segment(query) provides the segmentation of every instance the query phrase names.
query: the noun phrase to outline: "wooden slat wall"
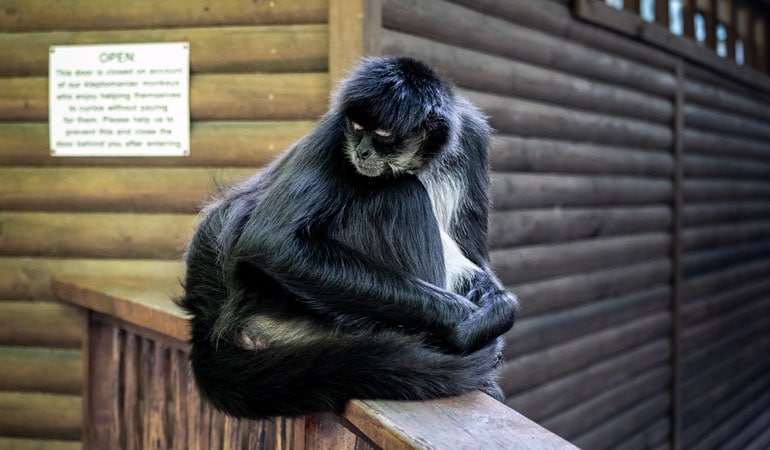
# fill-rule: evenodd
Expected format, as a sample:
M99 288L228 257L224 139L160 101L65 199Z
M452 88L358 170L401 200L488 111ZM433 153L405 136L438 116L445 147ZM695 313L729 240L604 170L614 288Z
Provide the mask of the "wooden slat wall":
M410 55L428 61L458 83L461 92L485 111L497 133L493 156L493 214L490 233L493 265L501 279L521 297L524 314L507 338L502 383L509 405L585 449L666 447L670 433L671 335L671 253L674 97L676 82L671 61L654 53L650 62L646 48L628 43L618 44L615 36L575 22L565 2L523 1L504 2L486 1L388 0L384 2L381 48L386 53ZM638 59L622 56L630 50Z
M65 3L47 0L5 1L0 19L0 368L0 448L79 448L81 420L80 396L83 379L80 348L83 338L84 318L72 309L51 301L50 274L141 275L177 277L182 273L179 258L200 206L221 185L249 174L310 129L326 108L329 86L328 0L254 2L247 0L207 1L173 0L161 3L146 1L106 4L100 0L76 0ZM184 158L53 158L49 156L47 86L49 45L151 42L189 41L191 46L191 156Z
M685 118L682 252L683 256L682 317L682 441L684 448L768 448L770 444L770 394L770 245L770 96L731 84L689 65L685 70Z

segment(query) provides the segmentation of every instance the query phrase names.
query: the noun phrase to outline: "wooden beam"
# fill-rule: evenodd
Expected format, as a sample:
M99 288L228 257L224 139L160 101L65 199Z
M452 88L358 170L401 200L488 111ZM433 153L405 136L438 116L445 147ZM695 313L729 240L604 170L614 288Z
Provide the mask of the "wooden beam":
M379 53L379 35L382 24L382 5L381 0L329 0L329 63L330 87L334 88L339 81L345 77L347 73L361 57Z

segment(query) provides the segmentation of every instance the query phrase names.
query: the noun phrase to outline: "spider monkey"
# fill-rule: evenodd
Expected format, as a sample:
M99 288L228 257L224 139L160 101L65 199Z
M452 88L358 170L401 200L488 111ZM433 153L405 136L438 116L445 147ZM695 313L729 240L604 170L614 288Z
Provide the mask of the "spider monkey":
M206 400L230 415L255 419L278 415L295 416L321 411L341 412L349 398L420 400L481 390L500 400L504 395L495 381L502 343L501 335L513 326L518 307L516 297L504 289L488 267L487 220L489 205L487 151L491 133L484 117L431 69L413 58L366 58L341 85L329 111L321 118L316 128L253 177L232 188L205 209L185 256L187 267L184 296L177 301L191 314L192 341L191 362L196 384Z

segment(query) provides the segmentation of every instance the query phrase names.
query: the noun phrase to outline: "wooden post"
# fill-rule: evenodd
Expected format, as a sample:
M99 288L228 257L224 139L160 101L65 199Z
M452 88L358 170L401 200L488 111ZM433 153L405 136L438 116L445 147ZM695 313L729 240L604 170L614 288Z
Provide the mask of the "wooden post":
M99 320L95 320L92 314L88 344L88 356L87 387L88 393L86 397L88 411L87 415L88 421L86 425L89 432L84 443L84 450L94 450L112 448L119 448L120 430L120 422L119 400L120 388L116 382L119 378L120 335L119 329L113 325Z
M692 39L696 38L695 37L694 24L694 17L695 9L694 0L682 0L682 9L683 27L684 35Z
M741 2L737 8L737 16L736 23L738 35L743 42L744 60L744 65L749 66L755 66L755 47L753 37L753 29L751 17L751 13L745 2Z
M669 2L666 0L659 0L655 2L655 22L662 26L666 29L670 29L670 19Z
M735 14L735 0L719 0L717 13L718 21L723 24L726 30L726 42L727 58L728 58L734 61L736 54L736 37Z
M674 144L673 153L674 163L673 180L672 261L672 304L671 308L672 320L672 376L671 387L672 403L671 407L672 431L672 449L677 450L681 449L681 415L682 397L681 393L682 379L682 347L681 343L682 337L681 297L682 285L682 243L683 187L684 121L684 64L683 59L679 58L676 63L676 89L674 101Z
M379 53L379 39L382 21L382 5L381 0L330 0L329 5L329 70L331 89L335 87L338 81L345 77L348 71L362 56L375 54Z
M624 3L624 9L638 15L640 14L640 0L625 0Z

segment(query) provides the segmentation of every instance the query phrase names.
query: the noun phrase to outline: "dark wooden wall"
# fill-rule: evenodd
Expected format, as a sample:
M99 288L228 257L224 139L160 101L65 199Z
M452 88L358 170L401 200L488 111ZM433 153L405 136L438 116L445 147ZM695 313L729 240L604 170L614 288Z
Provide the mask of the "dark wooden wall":
M163 2L133 2L10 0L0 2L0 448L80 448L82 365L80 361L83 319L72 309L52 301L49 283L51 274L87 275L164 275L175 279L181 272L179 258L201 203L215 191L215 185L248 174L307 131L326 108L330 82L328 71L328 1L322 0L296 2L175 0ZM189 41L191 45L191 156L186 158L53 158L49 156L47 82L49 45L166 41Z
M752 442L759 448L767 443L770 348L768 318L770 255L770 165L770 112L767 95L691 65L674 56L574 18L567 1L417 0L384 0L381 51L409 55L429 61L458 83L461 92L485 110L498 133L493 154L494 213L491 225L492 261L501 279L521 297L524 316L509 335L502 381L509 405L584 448L671 448L674 427L684 448L738 447Z

